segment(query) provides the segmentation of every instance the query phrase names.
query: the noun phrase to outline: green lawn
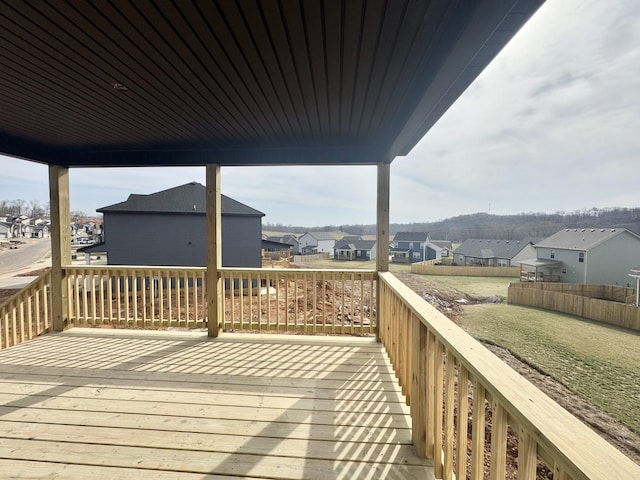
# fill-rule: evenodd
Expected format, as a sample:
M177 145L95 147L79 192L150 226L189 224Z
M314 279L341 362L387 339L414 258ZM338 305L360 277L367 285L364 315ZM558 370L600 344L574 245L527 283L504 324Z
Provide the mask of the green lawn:
M462 319L463 328L476 338L489 341L504 347L558 380L574 392L619 420L636 432L640 433L640 333L583 320L567 315L524 307L504 304L483 304L465 307L465 313Z
M443 284L474 297L485 298L494 295L506 299L508 286L512 282L519 282L518 277L474 277L450 276L428 275L428 279L434 282Z
M344 269L361 269L376 270L376 260L362 261L350 261L336 260L329 258L330 259L317 260L307 263L299 264L306 268L321 268ZM390 271L399 271L410 272L410 264L396 264L390 263Z

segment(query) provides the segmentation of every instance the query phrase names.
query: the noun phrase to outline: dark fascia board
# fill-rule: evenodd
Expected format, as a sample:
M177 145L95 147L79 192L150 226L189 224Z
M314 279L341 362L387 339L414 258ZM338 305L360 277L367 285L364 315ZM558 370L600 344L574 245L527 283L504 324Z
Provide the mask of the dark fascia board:
M7 156L51 165L59 165L65 158L64 150L30 140L27 140L0 132L0 143L3 149L0 153Z
M80 150L60 150L54 155L45 157L47 150L43 147L43 152L35 156L22 156L45 163L67 167L134 167L157 166L203 166L209 164L217 164L223 166L309 165L374 165L380 163L390 163L392 159L384 154L384 149L377 146L347 147L340 146L314 147L259 148L248 149L240 148L205 148L201 149L170 147L166 149L158 148L143 149ZM10 151L9 155L17 156Z

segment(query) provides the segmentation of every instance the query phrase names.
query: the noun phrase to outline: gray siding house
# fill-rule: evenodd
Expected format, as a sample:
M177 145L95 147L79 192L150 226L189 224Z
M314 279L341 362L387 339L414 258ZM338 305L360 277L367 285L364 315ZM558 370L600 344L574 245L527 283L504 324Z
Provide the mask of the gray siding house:
M519 241L515 240L475 239L467 239L458 247L453 252L453 261L455 265L472 266L495 266L500 267L519 266L521 261L531 257L535 255L535 249L532 241L528 240Z
M394 246L390 248L391 260L395 263L413 263L428 260L427 247L431 240L428 232L397 232L394 237L393 242ZM433 258L435 259L435 250Z
M319 253L328 253L332 254L337 240L343 237L345 235L332 232L318 231L308 232L299 238L300 253L304 254Z
M377 242L374 240L363 240L360 238L346 237L343 239L336 242L334 250L334 260L358 260L362 261L373 260L376 258L376 246Z
M205 225L206 191L202 183L192 182L184 185L147 195L131 194L126 201L98 209L103 214L104 242L82 249L86 252L107 252L107 262L112 265L202 266L206 266L206 229ZM222 220L222 265L229 267L261 267L261 225L263 213L222 194L221 216Z
M640 262L640 236L625 229L609 228L584 228L580 229L565 229L535 244L536 258L522 263L530 269L534 267L539 278L551 277L562 282L570 283L599 284L632 286L629 275L630 268Z

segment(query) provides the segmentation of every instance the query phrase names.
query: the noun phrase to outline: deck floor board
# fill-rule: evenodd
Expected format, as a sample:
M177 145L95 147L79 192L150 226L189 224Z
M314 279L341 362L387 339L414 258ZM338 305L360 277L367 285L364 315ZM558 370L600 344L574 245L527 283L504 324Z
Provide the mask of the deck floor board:
M409 411L381 345L370 338L226 334L215 340L197 333L169 332L106 331L98 329L73 329L60 334L51 334L0 352L0 469L11 478L141 478L205 479L210 478L353 479L433 479L430 463L417 457L412 446Z

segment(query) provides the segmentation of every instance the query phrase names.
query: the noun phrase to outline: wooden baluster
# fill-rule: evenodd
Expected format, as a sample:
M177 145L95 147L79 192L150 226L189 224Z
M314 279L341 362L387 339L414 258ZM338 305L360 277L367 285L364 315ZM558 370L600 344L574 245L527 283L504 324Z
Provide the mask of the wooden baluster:
M443 431L443 389L444 347L440 341L436 338L435 345L435 361L434 384L435 388L434 401L434 414L435 418L434 431L434 467L436 478L443 478L443 463L442 459L443 449L443 443L442 439Z
M484 476L485 425L486 421L485 402L485 389L477 380L474 384L473 395L472 437L471 480L482 480Z
M445 383L445 399L444 403L445 407L444 448L444 467L443 476L444 480L453 480L453 475L454 433L455 388L455 357L451 351L447 351L446 358Z
M411 398L410 408L412 421L412 441L417 454L423 458L427 455L426 449L427 395L426 377L427 361L427 347L428 331L426 326L421 322L419 318L412 316L411 326L412 330L412 343L410 351L412 357Z
M469 391L468 378L468 370L459 364L458 369L458 408L457 441L457 451L456 474L457 479L467 479L467 461L466 463L468 444L468 420L469 406L468 395Z
M519 430L518 452L518 480L536 480L537 453L537 446L534 438L522 429Z
M505 478L506 470L507 430L508 426L508 414L506 410L500 403L493 402L491 438L491 457L490 480L502 480Z

